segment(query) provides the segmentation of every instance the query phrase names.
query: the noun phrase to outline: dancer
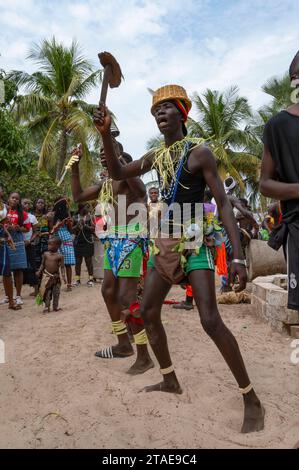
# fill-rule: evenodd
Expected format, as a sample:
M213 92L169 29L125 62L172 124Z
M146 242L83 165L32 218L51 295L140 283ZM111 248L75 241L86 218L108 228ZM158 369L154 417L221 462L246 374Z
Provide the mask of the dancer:
M137 300L137 289L145 243L140 237L137 228L135 239L119 235L118 218L119 214L115 204L117 195L126 196L126 213L129 205L138 202L146 203L146 192L145 187L140 178L132 178L123 181L115 182L105 178L96 185L83 190L80 183L79 165L77 161L72 167L72 176L71 183L74 202L81 203L97 199L100 195L100 200L112 203L113 201L116 215L114 237L109 235L109 228L107 236L105 234L106 250L104 261L104 279L102 285L102 294L112 321L112 328L118 339L118 344L96 352L96 356L102 358L127 357L133 355L134 351L130 342L127 326L128 323L132 330L137 350L137 359L127 372L134 375L143 373L154 366L148 352L146 335ZM121 155L121 164L125 165L133 160L130 156L122 151L122 147L117 146L114 141L115 146ZM126 229L134 232L136 228L129 223L134 217L126 216ZM105 167L105 156L102 149L101 154L101 162ZM83 150L76 149L72 152L80 157ZM110 195L112 199L108 200L106 195ZM111 232L114 227L110 227Z
M231 266L231 279L239 278L239 291L246 287L246 269L236 223L232 211L231 205L226 196L218 173L215 159L209 148L185 136L187 132L185 123L192 104L183 88L175 85L169 85L158 89L153 96L153 104L151 110L160 131L164 136L164 145L127 165L122 167L114 151L110 132L111 118L107 108L100 106L95 112L94 118L97 129L101 133L110 176L118 180L135 177L145 173L153 168L157 170L163 191L162 198L170 205L175 202L180 204L189 203L193 209L191 215L195 214L195 203L203 202L205 186L209 186L217 203L218 209L232 244L234 256ZM242 432L258 431L264 428L264 410L250 382L236 339L222 321L217 307L215 291L214 268L210 247L203 245L187 259L185 271L193 290L193 294L204 330L211 337L222 354L237 381L244 400L244 417ZM155 268L147 274L141 308L150 344L160 364L163 381L155 385L147 387L146 391L161 391L175 393L182 393L169 353L165 331L161 321L161 308L166 295L171 287L171 279L166 280L167 270L170 271L170 261L173 257L173 252L164 244L164 250L155 256ZM161 256L166 253L166 257Z

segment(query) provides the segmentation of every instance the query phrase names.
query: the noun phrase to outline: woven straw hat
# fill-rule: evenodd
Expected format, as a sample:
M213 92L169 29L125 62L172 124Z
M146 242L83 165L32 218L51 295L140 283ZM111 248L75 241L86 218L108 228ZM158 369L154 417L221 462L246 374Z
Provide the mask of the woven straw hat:
M188 96L185 89L183 87L176 85L166 85L156 90L153 95L152 107L151 108L151 113L154 114L153 111L154 109L159 103L172 100L177 99L181 100L187 103L189 110L190 110L192 105L191 101Z

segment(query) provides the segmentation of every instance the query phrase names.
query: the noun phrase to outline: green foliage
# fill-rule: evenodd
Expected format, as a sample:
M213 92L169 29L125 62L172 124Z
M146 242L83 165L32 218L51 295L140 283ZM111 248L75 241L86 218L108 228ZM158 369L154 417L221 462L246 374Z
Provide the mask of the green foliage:
M291 94L293 90L291 86L289 74L287 73L281 77L273 77L267 80L267 82L262 86L262 90L272 98L270 105L264 107L261 109L267 112L271 116L293 104L291 100Z
M5 108L9 107L13 102L15 99L17 95L18 89L17 84L12 80L8 78L4 70L0 69L0 80L3 81L4 85L4 101L0 103L0 107Z
M83 180L88 181L92 175L90 151L91 147L99 145L100 137L94 126L92 116L94 107L83 100L86 95L100 82L101 72L93 69L92 65L82 56L78 44L74 41L69 48L53 39L45 40L38 45L34 45L27 58L38 64L38 70L31 75L21 71L12 71L8 77L19 86L25 87L25 95L17 97L14 109L17 118L28 127L32 144L39 155L39 169L45 169L58 181L66 163L68 154L73 146L81 141L83 147L82 168Z
M45 171L38 171L36 163L29 167L27 167L27 171L22 173L21 176L14 176L9 172L0 172L0 182L4 185L6 196L8 196L11 192L16 191L20 193L22 197L28 197L33 202L39 198L43 198L49 203L53 202L54 199L66 191L66 187L58 187Z
M0 171L8 171L14 174L24 171L32 159L32 155L29 153L27 144L28 138L27 131L15 122L8 110L0 108Z
M202 137L208 141L212 151L216 157L219 174L223 179L229 174L237 180L242 190L245 190L244 180L250 178L257 181L260 162L259 157L250 151L250 144L252 137L246 124L252 116L251 109L246 98L239 95L238 87L234 86L223 92L208 89L200 96L196 93L193 98L193 102L198 116L198 120L188 119L188 126L189 135L193 137Z

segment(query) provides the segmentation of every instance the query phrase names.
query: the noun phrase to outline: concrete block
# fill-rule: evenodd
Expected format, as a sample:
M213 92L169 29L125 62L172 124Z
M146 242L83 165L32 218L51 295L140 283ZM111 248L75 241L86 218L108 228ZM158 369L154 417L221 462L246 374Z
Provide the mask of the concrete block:
M276 286L275 286L271 283L254 283L253 288L253 294L261 299L261 300L265 301L267 296L267 292L270 290L280 290L280 288Z
M298 324L299 327L299 311L293 310L286 308L285 311L285 316L286 314L285 320L283 320L285 324L294 325Z
M254 310L256 314L259 318L266 319L266 302L257 297L253 294L252 293L251 299L251 303L254 308Z
M290 334L292 338L294 338L299 339L299 325L293 325L291 326L290 327Z
M252 281L254 283L252 284L268 283L272 283L274 279L274 275L269 275L271 276L260 276L256 278Z
M294 324L299 323L299 318L298 311L294 310L287 309L287 308L270 305L266 303L266 318L270 321L278 321L282 322L286 324Z
M288 295L287 291L281 288L276 286L274 289L269 289L266 294L266 300L269 305L279 307L287 307Z

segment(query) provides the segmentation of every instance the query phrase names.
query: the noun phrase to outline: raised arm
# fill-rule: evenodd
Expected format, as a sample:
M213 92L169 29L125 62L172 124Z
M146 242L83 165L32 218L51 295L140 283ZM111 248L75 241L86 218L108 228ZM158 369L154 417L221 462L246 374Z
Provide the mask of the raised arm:
M151 165L152 159L150 158L150 154L147 154L140 159L132 162L124 166L120 163L114 147L110 130L111 124L111 117L107 107L101 107L96 109L94 116L94 122L97 129L101 134L104 148L108 171L111 178L115 180L122 180L142 175L151 170Z
M264 152L262 162L260 184L260 191L264 196L284 201L284 200L299 199L299 183L284 183L277 180L277 176L274 162L269 149L265 144L264 146Z
M257 223L251 212L247 209L243 207L239 200L234 196L231 195L227 196L231 204L245 217L251 221L254 227L258 226L257 225Z
M79 165L79 161L72 164L71 185L72 194L74 202L78 203L85 202L97 199L99 193L101 189L102 183L103 182L99 182L99 184L90 187L83 190L81 186L80 180Z
M196 151L198 154L198 161L207 185L209 186L216 201L221 218L230 240L233 250L233 259L242 260L244 259L237 226L233 213L231 205L225 193L222 182L218 174L216 161L211 151L207 147L202 147ZM245 266L237 263L232 263L230 271L231 282L234 282L236 276L239 276L239 286L238 291L243 290L246 286L247 276Z

